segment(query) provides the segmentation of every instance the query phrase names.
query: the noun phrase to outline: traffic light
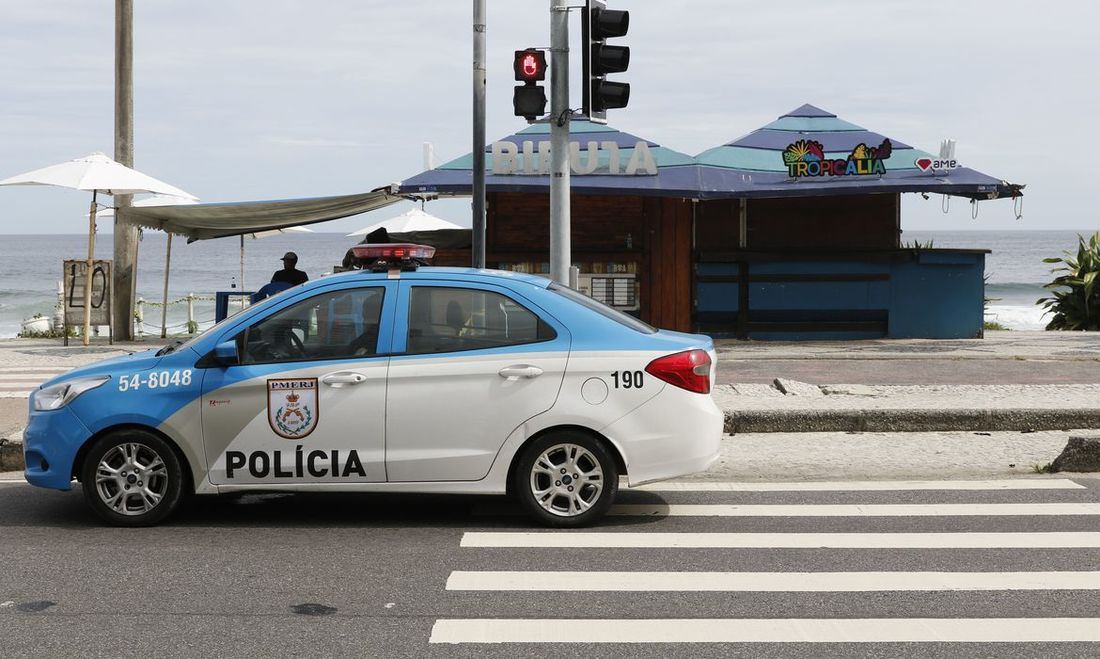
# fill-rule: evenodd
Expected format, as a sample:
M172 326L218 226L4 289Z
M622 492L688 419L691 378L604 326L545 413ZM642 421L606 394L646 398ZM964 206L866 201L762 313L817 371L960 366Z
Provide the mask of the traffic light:
M605 80L607 75L626 71L629 65L630 47L605 44L607 39L626 35L629 27L629 11L606 10L606 3L601 0L586 0L582 21L582 112L592 121L606 124L606 110L626 107L629 100L630 84Z
M536 83L545 80L547 66L546 62L545 51L529 48L515 51L513 66L516 80L525 83L514 87L513 103L515 116L521 116L532 122L545 113L547 100L544 88Z

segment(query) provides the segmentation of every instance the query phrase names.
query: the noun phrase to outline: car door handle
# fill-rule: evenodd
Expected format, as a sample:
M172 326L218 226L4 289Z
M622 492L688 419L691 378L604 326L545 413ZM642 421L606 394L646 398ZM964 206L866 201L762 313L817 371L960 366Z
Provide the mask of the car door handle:
M340 387L348 385L355 385L363 382L368 378L361 373L350 371L339 371L322 376L321 381L326 384L335 387Z
M500 376L510 379L525 378L532 379L542 374L543 370L537 366L527 365L516 365L503 368L498 372Z

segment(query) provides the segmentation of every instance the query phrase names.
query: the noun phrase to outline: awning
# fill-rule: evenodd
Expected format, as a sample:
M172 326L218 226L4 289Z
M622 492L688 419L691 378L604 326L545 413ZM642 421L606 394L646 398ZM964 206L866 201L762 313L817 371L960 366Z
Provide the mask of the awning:
M570 177L571 191L576 194L635 195L704 199L727 198L768 198L885 193L936 193L980 199L1021 196L1023 187L951 162L942 161L932 154L857 126L811 105L806 105L745 136L692 157L645 139L602 125L575 118L570 121L570 137L577 160L597 165L591 175L578 174L576 166ZM509 171L497 172L488 157L486 187L489 192L547 192L550 182L538 145L549 139L549 126L541 122L496 142L510 144ZM467 155L404 180L398 189L403 195L471 195L472 186L472 155ZM632 161L640 143L644 143L657 171L633 176L624 165ZM789 166L797 160L808 166L804 172ZM593 144L599 146L597 155L590 151ZM853 170L839 171L840 164ZM485 149L493 157L492 145Z
M982 199L1020 196L1023 187L959 165L956 161L944 162L932 154L846 121L807 103L763 127L731 142L705 151L695 157L700 167L700 198L763 198L882 193L935 193Z
M591 174L571 173L570 178L571 192L579 194L622 195L639 195L690 198L696 196L699 187L698 168L691 156L609 126L574 117L570 122L570 138L576 159L592 170ZM548 147L550 128L547 123L539 123L496 141L497 145L508 143L515 152L509 160L514 166L508 173L497 172L493 163L493 145L487 146L486 185L487 192L546 192L549 188L550 178L547 172L548 152L539 154L540 143ZM472 194L472 154L467 154L434 169L425 171L401 182L400 193L413 196L428 194L466 196ZM525 142L531 151L525 152Z
M391 194L388 187L367 193L340 196L271 201L213 203L181 206L131 207L118 209L116 217L121 221L174 234L187 236L189 242L299 226L327 221L364 213L402 201L403 197Z

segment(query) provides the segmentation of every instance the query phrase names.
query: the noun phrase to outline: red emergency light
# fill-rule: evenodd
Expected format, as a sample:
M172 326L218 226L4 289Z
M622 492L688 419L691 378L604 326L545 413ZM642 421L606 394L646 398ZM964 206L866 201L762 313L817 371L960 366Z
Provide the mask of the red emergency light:
M435 247L431 246L407 243L389 243L385 244L363 244L352 246L352 252L358 258L369 263L368 267L374 270L386 270L392 267L407 270L415 270L418 265L425 265L434 257Z

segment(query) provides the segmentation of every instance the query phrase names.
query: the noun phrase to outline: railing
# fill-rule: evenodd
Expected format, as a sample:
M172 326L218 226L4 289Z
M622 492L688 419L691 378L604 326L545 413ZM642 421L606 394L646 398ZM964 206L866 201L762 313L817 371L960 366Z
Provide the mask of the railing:
M182 334L193 335L208 328L214 324L214 309L212 304L209 309L201 308L196 312L196 303L209 302L213 303L216 299L214 295L189 293L188 295L166 302L150 301L140 297L136 300L134 318L134 335L144 337L146 333L164 336L169 334L178 335ZM162 312L162 323L146 323L145 318L145 307L149 307L162 309L174 307L178 305L186 305L186 320L172 323L167 323L167 314ZM243 298L229 300L231 305L244 309L247 305Z

